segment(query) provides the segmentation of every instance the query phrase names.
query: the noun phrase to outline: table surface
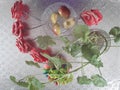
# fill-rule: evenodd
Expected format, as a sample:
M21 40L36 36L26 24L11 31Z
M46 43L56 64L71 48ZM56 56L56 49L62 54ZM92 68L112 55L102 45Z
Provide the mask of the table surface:
M29 74L30 75L37 74L41 74L41 75L37 77L41 79L39 80L46 80L45 76L44 76L40 70L33 67L28 66L25 64L25 60L33 60L28 54L24 54L19 52L15 45L16 40L15 36L13 36L11 32L12 24L14 20L11 17L11 13L10 11L11 7L16 0L0 0L0 90L27 90L14 84L9 80L9 76L12 75L17 76L15 77L21 78ZM79 15L81 11L86 10L84 9L98 8L102 13L104 18L103 19L97 26L93 26L89 28L99 28L108 32L113 26L120 26L120 0L73 0L24 0L25 3L29 5L31 11L31 15L40 19L45 9L50 5L56 2L60 2L65 3L71 6L76 11L77 15ZM108 86L103 88L98 88L91 85L92 86L82 86L78 85L76 79L71 83L67 85L63 86L56 86L56 88L54 84L46 85L48 86L44 89L47 90L66 90L64 89L71 90L120 90L120 81L119 83L120 77L120 48L110 48L108 52L101 56L102 60L104 64L104 67L101 69L103 73L103 76L107 79L108 83ZM42 23L42 21L37 21L35 18L31 17L30 18L28 21L30 22L31 27L37 24ZM94 73L92 72L97 72L94 68L90 66L90 69L88 66L86 69L88 75ZM34 37L37 35L39 35L38 30L33 30L35 31L31 31L30 37ZM75 76L76 78L79 74L79 72L77 72L76 71ZM39 30L40 30L44 28L39 28ZM76 67L76 64L72 66Z

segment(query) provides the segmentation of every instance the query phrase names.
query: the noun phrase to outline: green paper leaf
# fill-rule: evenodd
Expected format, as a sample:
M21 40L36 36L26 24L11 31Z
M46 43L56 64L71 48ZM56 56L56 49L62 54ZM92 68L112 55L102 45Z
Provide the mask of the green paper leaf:
M86 42L90 33L90 31L88 27L89 26L83 25L76 25L76 26L73 32L75 38L78 39L82 39L80 40Z
M103 87L107 85L107 83L105 79L101 76L97 74L92 76L91 75L91 79L94 85L99 87Z
M56 44L50 36L38 36L37 38L37 42L40 48L45 49L47 49L49 45L50 46L55 45Z
M98 68L103 67L103 62L102 64L101 60L97 59L94 59L90 61L91 64Z
M28 87L29 84L26 82L20 81L16 81L16 78L14 76L10 76L10 80L16 84L23 87Z
M120 34L115 37L114 38L114 42L116 42L116 43L120 41Z
M40 68L40 65L39 64L32 61L25 61L26 64L32 66L36 66L34 67Z
M33 77L31 77L29 78L28 79L29 84L28 89L31 90L43 90L45 86L44 84L40 82L37 78Z
M68 38L63 36L61 36L60 39L64 42L66 46L70 44L70 42Z
M65 85L71 82L72 82L73 78L73 75L71 74L67 74L69 75L65 75L61 76L64 78L59 79L57 82L60 84Z
M114 43L115 41L116 43L120 41L120 27L114 27L110 30L109 34L112 35L113 35L114 39Z
M85 85L91 84L91 79L87 78L87 76L81 76L83 77L78 77L77 79L78 83L82 85L87 84Z
M80 46L79 42L78 42L71 44L65 47L62 48L68 53L72 55L70 56L77 57L81 55L81 44Z
M31 90L39 90L39 89L35 87L31 84L29 84L28 89Z
M82 49L82 53L85 58L90 61L94 60L98 58L100 54L100 50L99 52L98 48L95 48L97 47L91 44L85 44L87 45L83 45L81 51Z
M63 69L65 68L60 68L59 70L55 69L50 69L49 73L49 77L54 80L56 81L54 82L56 82L60 85L64 85L72 81L73 79L73 75L72 74L68 74L67 70Z
M43 54L43 56L47 58L49 61L53 63L56 68L56 69L60 69L63 64L66 64L67 68L68 69L72 67L70 63L57 57L52 57L46 54Z
M99 67L97 68L102 67L103 67L103 63L101 62L102 61L97 58L100 56L100 52L97 47L91 44L85 44L87 45L83 45L82 48L82 53L83 57L87 59L90 63L96 67Z

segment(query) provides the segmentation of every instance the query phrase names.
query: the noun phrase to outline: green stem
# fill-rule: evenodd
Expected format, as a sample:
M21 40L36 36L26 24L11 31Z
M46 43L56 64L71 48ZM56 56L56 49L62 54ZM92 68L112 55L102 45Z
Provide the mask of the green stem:
M104 50L99 54L101 55L105 52L108 46L108 42L106 38L102 35L101 35L104 39L106 43Z
M69 62L72 63L80 63L85 64L89 62Z
M57 37L52 37L52 39L59 40L61 39Z
M19 80L20 81L22 81L28 78L29 77L35 76L33 75L28 75Z
M59 37L71 36L73 34L69 34L67 35L60 35Z
M98 70L101 76L102 76L102 73L99 67Z
M120 47L120 46L107 46L108 47ZM105 46L106 47L106 45L97 45L100 46Z
M73 44L81 40L81 38L76 40L73 42Z
M46 23L42 24L41 24L37 26L30 28L28 29L32 30L40 27L46 24Z
M34 16L30 14L28 15L30 16L37 20L38 21L43 21L37 17Z
M110 47L120 47L120 46L107 46Z
M58 51L55 56L58 56L63 50L62 49Z
M80 67L68 73L73 73L81 69L89 64L89 62L87 62L87 63Z
M84 73L84 68L82 68L81 71L82 76L84 76L85 72ZM83 66L84 64L82 61L81 65Z

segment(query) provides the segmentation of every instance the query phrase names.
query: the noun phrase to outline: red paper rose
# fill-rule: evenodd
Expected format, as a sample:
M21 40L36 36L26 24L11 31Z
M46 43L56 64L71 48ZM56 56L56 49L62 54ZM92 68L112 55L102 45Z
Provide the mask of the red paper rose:
M100 21L101 21L103 17L101 13L100 14L99 10L95 9L94 9L87 11L83 11L80 16L81 16L81 17L85 23L86 24L89 26L93 25L97 25L99 22Z
M16 45L19 49L21 52L26 53L30 51L31 50L31 46L27 41L22 38L18 38L16 41Z
M13 7L11 8L12 18L19 19L24 18L28 18L29 11L29 7L21 2L23 1L21 0L15 2Z
M15 36L22 37L23 35L23 31L25 28L25 27L22 21L17 21L13 23L12 32Z
M39 63L43 62L47 62L49 60L40 54L41 53L46 53L47 55L47 52L45 50L44 52L40 50L35 49L33 48L30 53L30 54L34 59L36 62L41 62Z

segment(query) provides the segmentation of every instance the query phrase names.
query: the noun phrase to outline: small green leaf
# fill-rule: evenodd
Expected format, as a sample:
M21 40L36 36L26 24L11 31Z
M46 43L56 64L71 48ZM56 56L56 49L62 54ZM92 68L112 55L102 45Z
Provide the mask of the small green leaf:
M65 75L65 73L62 77L64 78L59 79L57 82L60 84L65 85L71 82L72 82L73 78L73 75L71 74Z
M49 45L50 46L55 45L56 44L50 36L38 36L37 38L37 42L40 48L45 49L47 49Z
M92 76L91 75L91 79L94 85L99 87L103 87L107 85L107 81L101 76L97 74Z
M35 87L31 84L29 84L28 89L31 90L39 90L39 89ZM40 90L41 90L41 89L40 88Z
M83 57L87 59L91 64L98 68L103 67L103 62L102 64L101 59L100 61L98 57L100 56L100 50L95 46L91 44L87 44L82 46L82 51Z
M109 34L112 35L113 35L114 39L114 42L119 42L120 40L120 27L114 27L110 30Z
M81 54L81 44L80 46L79 42L78 42L71 44L63 48L63 49L74 57L80 56Z
M14 76L10 76L10 80L16 84L23 87L28 87L29 84L26 82L20 81L16 81L16 78Z
M29 84L28 89L31 90L43 90L45 86L44 84L40 82L37 78L33 77L29 77L28 80Z
M36 66L34 67L40 68L40 65L39 64L32 61L25 61L26 64L32 66Z
M85 85L91 84L91 79L87 78L87 76L81 76L83 77L78 77L77 79L78 83L82 85L87 84Z
M83 45L81 50L82 50L83 57L84 57L88 60L90 61L95 60L99 57L100 53L100 52L97 47L91 44L85 44L87 45Z
M32 80L32 82L31 82L34 87L38 88L38 90L40 90L44 88L46 86L44 84L40 82L37 78L34 77Z
M63 36L60 37L60 38L65 44L66 45L70 44L70 42L68 38Z
M101 60L97 59L94 59L90 61L91 64L98 68L103 67L103 62L102 64Z
M80 39L85 42L86 42L90 33L90 31L88 27L89 26L83 25L76 25L76 26L73 32L74 36L76 39Z
M43 54L44 58L45 56L49 61L53 63L56 68L56 69L60 69L63 64L66 64L67 68L67 69L72 67L70 63L57 57L52 57L46 54Z
M120 34L120 27L114 27L110 30L109 34L112 35L116 36Z
M14 82L15 84L16 82L16 78L14 76L10 76L10 80Z
M114 38L114 42L116 42L116 43L120 41L120 34L118 35Z

